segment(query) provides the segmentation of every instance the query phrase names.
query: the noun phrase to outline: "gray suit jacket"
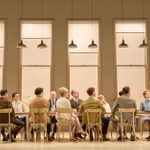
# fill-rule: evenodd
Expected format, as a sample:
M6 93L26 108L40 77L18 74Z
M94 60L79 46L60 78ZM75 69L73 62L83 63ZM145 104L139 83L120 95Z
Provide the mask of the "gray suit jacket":
M118 108L136 108L135 116L137 113L137 108L136 101L128 96L129 95L122 95L124 96L120 96L116 101L113 106L112 111L112 116L116 116L115 115L118 110ZM124 122L128 122L131 123L132 119L132 114L130 113L124 113L123 116L123 120ZM118 116L119 118L121 117L119 116Z

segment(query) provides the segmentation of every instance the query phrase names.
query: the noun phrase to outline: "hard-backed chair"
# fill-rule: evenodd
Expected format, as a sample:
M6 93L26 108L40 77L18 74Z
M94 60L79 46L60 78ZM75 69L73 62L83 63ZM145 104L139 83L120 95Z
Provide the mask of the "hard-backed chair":
M57 121L57 126L58 130L57 131L57 135L56 133L58 141L60 141L60 134L62 131L63 138L64 140L64 129L65 131L68 127L69 131L69 138L71 141L72 137L72 116L73 110L70 108L58 108L56 109ZM62 119L64 118L60 116L65 115L69 116L69 119Z
M142 116L140 119L140 139L144 138L143 137L143 132L144 124L146 123L149 125L147 126L149 133L149 138L150 136L150 110L149 112L145 112L145 116Z
M3 115L5 114L5 118L6 116L5 120L7 121L1 121L1 118L0 121L0 132L3 127L8 129L9 136L9 140L11 143L11 129L13 125L13 123L11 123L11 116L12 108L4 108L2 109L1 107L0 112L0 114Z
M85 109L85 112L87 116L87 131L89 134L90 136L90 130L94 131L95 139L95 140L99 140L100 138L102 141L102 126L101 115L102 111L99 107L98 109Z
M120 115L120 123L121 133L122 137L121 135L122 140L121 138L122 142L124 140L123 135L123 130L127 127L131 127L132 128L132 132L133 132L135 136L135 115L136 109L134 108L118 108L118 111ZM124 115L130 115L130 117L125 118ZM130 121L127 120L130 119Z
M45 111L47 109L47 113L48 112L48 108L41 108L34 107L30 107L30 113L32 117L32 122L30 124L30 130L29 130L31 134L31 131L33 131L33 139L35 143L37 141L35 140L40 140L41 142L41 133L43 133L43 135L44 141L46 136L46 141L48 141L47 128L47 122L49 121L43 122L42 122L40 118L44 110Z

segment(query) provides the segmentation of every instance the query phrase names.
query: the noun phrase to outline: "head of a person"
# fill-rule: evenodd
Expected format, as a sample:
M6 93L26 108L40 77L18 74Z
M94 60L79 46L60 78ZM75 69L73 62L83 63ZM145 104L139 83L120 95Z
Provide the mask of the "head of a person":
M122 96L124 94L123 91L119 91L119 96Z
M87 94L90 96L96 96L95 89L94 87L91 87L87 89Z
M123 94L128 95L130 95L130 87L128 86L126 86L122 88L122 90Z
M62 88L59 88L58 92L61 98L62 97L68 98L68 89L64 87L60 87Z
M37 96L43 96L43 88L39 87L35 89L34 94Z
M77 98L79 98L79 92L75 90L72 90L71 93L72 97Z
M143 96L145 99L149 99L150 97L150 90L146 90L143 92Z
M8 92L5 88L5 90L1 90L0 92L0 96L5 99L8 98Z
M104 95L100 95L97 97L100 102L100 103L105 104L106 102Z
M50 94L50 99L56 99L57 98L57 94L56 91L51 91Z
M19 93L15 92L13 93L12 94L12 99L15 101L20 101L20 97Z

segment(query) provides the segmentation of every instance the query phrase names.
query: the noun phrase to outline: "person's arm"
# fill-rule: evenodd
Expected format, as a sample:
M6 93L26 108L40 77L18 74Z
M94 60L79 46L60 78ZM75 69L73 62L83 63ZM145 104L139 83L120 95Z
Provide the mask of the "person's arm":
M144 104L145 103L141 102L140 107L140 111L144 111L145 109Z
M115 114L118 109L119 104L118 103L118 99L117 99L114 104L112 108L112 116L115 116Z
M84 101L83 100L79 106L79 112L80 114L83 113L84 109L83 108Z

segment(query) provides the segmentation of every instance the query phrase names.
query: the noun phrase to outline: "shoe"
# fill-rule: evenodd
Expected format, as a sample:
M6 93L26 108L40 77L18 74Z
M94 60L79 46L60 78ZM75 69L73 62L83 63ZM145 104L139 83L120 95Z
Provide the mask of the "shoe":
M129 138L126 136L126 135L122 138L126 140Z
M130 137L130 141L135 141L136 139L135 135L131 135Z
M17 142L12 138L11 138L11 142Z
M2 140L4 141L8 141L8 140L7 136L4 136Z
M104 136L102 140L105 141L110 141L110 138L105 137Z
M122 137L120 136L116 139L119 141L123 140L122 139Z
M82 130L78 132L80 133L80 134L84 136L87 136L87 133L84 131Z
M90 141L93 141L93 136L91 132L90 135Z
M85 136L83 137L81 133L76 133L77 138L81 139L85 139L87 137Z
M77 140L74 136L71 140L75 142L76 140L77 142Z

